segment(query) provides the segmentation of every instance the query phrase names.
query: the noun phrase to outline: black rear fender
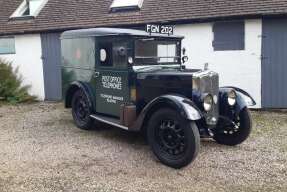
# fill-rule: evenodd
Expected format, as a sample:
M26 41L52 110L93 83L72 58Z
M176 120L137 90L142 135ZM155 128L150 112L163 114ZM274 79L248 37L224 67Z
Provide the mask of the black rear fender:
M72 99L75 92L79 90L82 90L87 97L91 108L93 112L95 108L94 95L94 94L91 87L86 83L77 81L76 81L72 83L71 83L69 87L66 92L65 97L65 107L67 108L71 108L72 104Z

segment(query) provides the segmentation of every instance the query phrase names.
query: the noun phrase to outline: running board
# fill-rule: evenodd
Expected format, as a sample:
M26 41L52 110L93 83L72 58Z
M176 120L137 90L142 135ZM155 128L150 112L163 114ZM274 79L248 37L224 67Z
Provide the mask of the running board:
M96 115L94 114L89 116L94 119L103 123L108 124L112 126L114 126L125 130L129 130L129 128L123 125L121 125L119 120L115 118L107 117L100 115Z

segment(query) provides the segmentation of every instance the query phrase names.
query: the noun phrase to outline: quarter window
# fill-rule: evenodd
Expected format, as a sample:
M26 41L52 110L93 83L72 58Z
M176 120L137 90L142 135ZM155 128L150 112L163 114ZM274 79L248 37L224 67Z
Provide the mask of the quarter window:
M15 54L16 50L15 52L15 41L14 37L0 37L0 54Z
M214 39L213 43L213 47L215 51L236 50L244 50L245 48L245 25L244 21L234 21L232 22L218 22L214 23L213 28Z

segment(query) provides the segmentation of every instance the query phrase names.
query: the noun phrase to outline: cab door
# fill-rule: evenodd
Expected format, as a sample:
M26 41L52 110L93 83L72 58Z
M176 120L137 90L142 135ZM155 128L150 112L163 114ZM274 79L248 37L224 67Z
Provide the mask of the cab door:
M123 40L117 40L111 37L107 38L102 37L96 41L96 65L94 75L95 88L96 100L96 112L102 114L118 117L120 116L120 106L125 103L129 102L130 97L129 96L129 82L128 78L129 74L127 64L127 49L128 43Z

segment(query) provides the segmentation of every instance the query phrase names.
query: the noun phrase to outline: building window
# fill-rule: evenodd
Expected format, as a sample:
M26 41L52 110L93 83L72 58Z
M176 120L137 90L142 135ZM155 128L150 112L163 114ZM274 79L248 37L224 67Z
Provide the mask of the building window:
M125 10L138 10L142 7L143 3L143 0L113 0L113 2L111 6L110 7L111 11L113 12Z
M15 52L15 41L14 37L0 37L0 54L15 54L16 50Z
M17 9L12 15L10 18L28 17L33 17L37 16L43 7L44 7L48 0L24 0Z
M213 43L213 47L215 51L236 50L244 50L245 48L245 25L244 21L233 21L231 22L218 22L214 23L213 28L214 39Z

